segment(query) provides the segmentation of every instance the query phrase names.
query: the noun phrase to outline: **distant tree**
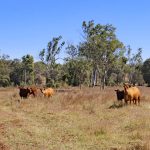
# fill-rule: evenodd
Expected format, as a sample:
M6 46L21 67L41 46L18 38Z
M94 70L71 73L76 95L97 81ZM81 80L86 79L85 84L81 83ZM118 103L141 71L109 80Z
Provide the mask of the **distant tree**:
M9 56L7 55L4 55L0 56L0 86L1 86L5 87L10 85L10 79L9 75L10 71L10 63Z
M68 44L68 46L66 48L66 52L68 56L68 57L65 58L66 61L67 59L67 61L76 59L78 57L79 49L78 51L78 46L74 46L73 44Z
M45 77L46 73L46 64L41 61L37 61L39 62L35 62L34 65L34 72L35 80L35 84L45 84L43 81Z
M53 40L49 42L47 46L47 50L43 49L42 52L41 50L39 55L41 60L51 67L53 67L53 65L55 65L57 59L60 59L57 57L65 43L64 41L59 44L59 43L62 38L61 36L57 37L56 37L52 39Z
M33 56L32 56L28 54L22 57L22 59L23 74L24 78L24 84L34 84L34 60Z
M138 49L136 54L132 54L132 55L131 57L131 52L132 50L130 46L128 46L128 55L127 59L128 57L128 62L126 66L126 70L129 75L129 82L135 85L136 84L142 85L144 82L142 75L142 72L141 71L143 62L142 55L142 48L140 48Z
M139 48L137 51L137 53L133 55L132 62L134 70L133 74L132 83L135 84L137 83L139 85L143 85L144 81L143 78L142 73L141 69L142 70L143 61L142 56L142 48Z
M47 67L46 71L47 85L48 86L55 86L54 83L58 81L56 80L60 77L57 77L58 73L57 75L59 69L58 64L57 66L56 61L59 59L58 55L60 52L65 43L63 40L61 43L62 37L60 36L58 37L56 37L52 39L53 40L49 42L47 46L47 50L45 49L42 50L39 55L41 60L45 63Z
M143 66L142 67L142 71L143 77L145 82L150 86L150 57L148 60L147 58L144 62Z
M75 86L80 86L80 88L82 84L89 84L89 80L88 80L90 75L89 74L89 65L87 61L79 58L77 59L78 58L67 61L66 62L64 65L65 74L64 78L68 85Z
M127 62L127 58L125 56L126 49L123 49L121 50L116 53L115 54L115 60L112 64L112 66L113 67L109 68L107 75L107 79L106 81L107 85L118 85L122 83L123 81L124 83L125 71Z
M11 65L9 66L11 66L10 79L11 83L13 83L13 85L20 85L23 81L23 73L22 75L23 70L21 60L17 59L15 59L11 61Z
M81 88L81 84L90 84L88 83L90 68L89 70L90 66L90 63L81 56L79 54L79 46L76 46L72 44L68 44L68 46L66 48L67 57L65 59L64 69L65 71L65 77L67 78L65 78L67 82L67 84L74 86L80 86Z

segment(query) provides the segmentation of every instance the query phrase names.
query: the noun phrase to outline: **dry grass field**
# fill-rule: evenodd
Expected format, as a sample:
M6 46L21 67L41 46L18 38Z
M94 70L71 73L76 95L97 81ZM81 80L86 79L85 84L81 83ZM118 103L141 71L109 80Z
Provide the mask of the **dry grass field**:
M150 148L150 88L146 87L139 87L142 93L142 97L140 106L135 106L134 104L126 106L122 106L117 102L115 92L116 87L107 87L104 91L100 91L98 87L94 88L74 89L68 92L58 92L51 98L37 97L39 98L29 98L21 101L18 94L18 89L14 88L1 88L0 91L0 150L149 150Z

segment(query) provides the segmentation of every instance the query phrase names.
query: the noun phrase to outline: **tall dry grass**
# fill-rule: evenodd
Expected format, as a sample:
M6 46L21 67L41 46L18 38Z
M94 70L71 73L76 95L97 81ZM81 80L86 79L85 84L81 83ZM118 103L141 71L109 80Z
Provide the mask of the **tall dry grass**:
M0 149L21 150L58 150L79 150L90 149L97 150L101 149L120 150L124 149L133 150L150 150L150 96L149 94L150 88L146 87L139 87L142 93L141 104L140 106L131 105L123 106L117 102L114 90L122 87L108 87L104 90L100 90L99 88L84 88L82 89L74 88L65 92L56 92L54 96L50 98L45 98L41 96L35 98L31 97L22 101L18 94L18 89L13 88L5 89L0 89Z

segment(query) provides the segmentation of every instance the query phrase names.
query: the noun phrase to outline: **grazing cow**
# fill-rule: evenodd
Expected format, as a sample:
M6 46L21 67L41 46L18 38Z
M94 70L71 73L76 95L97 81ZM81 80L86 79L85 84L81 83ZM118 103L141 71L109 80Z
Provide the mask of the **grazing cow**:
M19 94L21 98L27 98L30 94L31 92L29 88L21 87L19 87L19 91L20 89Z
M140 103L140 99L141 95L140 90L136 87L132 87L127 84L124 84L124 96L125 94L124 98L126 103L128 102L126 101L130 101L130 105L132 100L133 102L133 103L137 104L137 100L139 105Z
M54 90L52 88L48 88L43 90L42 88L41 91L44 95L46 97L50 97L54 94Z
M116 91L117 99L118 101L122 101L124 98L124 90L122 90L116 89L118 90L114 90Z

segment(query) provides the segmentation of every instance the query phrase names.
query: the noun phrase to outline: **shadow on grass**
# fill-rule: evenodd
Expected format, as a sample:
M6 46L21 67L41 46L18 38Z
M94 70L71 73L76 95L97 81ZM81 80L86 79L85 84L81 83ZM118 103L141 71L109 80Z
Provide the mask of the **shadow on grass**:
M118 108L116 109L121 108L125 106L123 103L117 103L113 102L115 103L107 108L110 109L115 109Z

